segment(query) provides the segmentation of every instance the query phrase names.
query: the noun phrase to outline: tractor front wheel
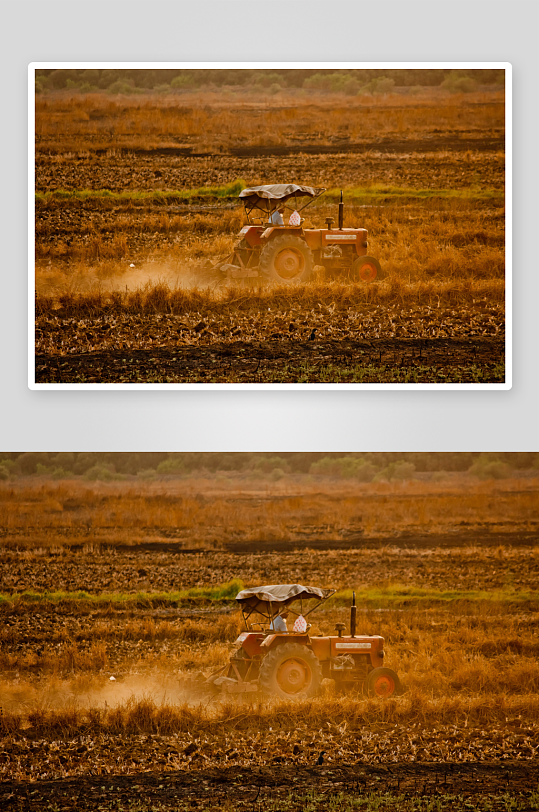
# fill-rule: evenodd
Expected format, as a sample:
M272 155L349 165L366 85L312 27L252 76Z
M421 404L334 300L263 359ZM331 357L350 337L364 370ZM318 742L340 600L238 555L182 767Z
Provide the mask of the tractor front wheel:
M311 250L304 240L298 236L283 234L270 240L261 250L259 266L263 275L278 282L286 284L295 284L307 281L312 273L314 265L314 258Z
M264 658L260 666L259 679L260 688L264 693L291 700L303 699L314 696L319 692L322 678L322 669L319 661L312 651L305 646L297 643L282 643L270 651Z
M380 264L377 259L369 256L357 257L352 266L352 279L355 281L366 283L374 281L378 281L383 278L383 275Z
M372 670L367 677L366 686L366 691L369 695L384 698L399 695L401 691L400 681L396 673L388 668L380 667Z

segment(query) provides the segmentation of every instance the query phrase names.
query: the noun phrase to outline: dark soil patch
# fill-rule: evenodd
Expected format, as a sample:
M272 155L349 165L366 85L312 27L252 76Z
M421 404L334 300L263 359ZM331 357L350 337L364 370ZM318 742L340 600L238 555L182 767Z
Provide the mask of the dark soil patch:
M146 350L125 349L73 354L66 356L36 354L36 383L140 383L239 382L243 383L298 382L414 382L467 382L500 383L504 381L504 340L496 337L475 337L466 339L383 339L299 342L290 340L217 342L209 346L190 346L162 347Z
M130 153L137 156L164 157L187 156L193 158L220 158L227 154L237 157L274 157L296 155L298 152L311 155L328 155L344 153L359 153L373 150L390 153L407 152L463 151L468 150L487 151L504 150L504 136L495 135L488 137L476 138L453 134L441 135L437 134L421 139L408 139L380 138L363 142L351 142L346 139L335 139L332 143L323 145L300 141L292 145L246 146L230 147L218 153L196 151L196 147L177 147L137 148L131 149ZM95 149L95 155L106 156L108 149Z
M437 135L422 139L389 139L381 138L362 143L350 143L345 140L325 146L299 143L292 146L274 146L264 147L260 146L231 148L229 153L237 157L272 157L293 155L299 152L312 155L323 154L358 153L373 151L388 153L419 153L442 151L464 151L468 150L485 151L504 150L504 138L497 136L489 138L469 138L456 135L441 136Z
M332 794L342 793L355 798L371 794L388 795L434 799L446 796L465 796L471 807L484 796L531 793L537 786L539 763L527 760L522 762L445 764L435 763L395 763L375 765L325 765L308 768L283 764L258 768L233 767L200 771L179 771L130 775L113 775L87 776L27 783L6 781L0 785L0 806L5 810L91 809L128 808L130 804L160 805L158 809L196 808L199 802L217 809L229 804L236 809L256 809L255 803L261 803L263 808L276 808L275 804L313 791L324 795L329 803Z

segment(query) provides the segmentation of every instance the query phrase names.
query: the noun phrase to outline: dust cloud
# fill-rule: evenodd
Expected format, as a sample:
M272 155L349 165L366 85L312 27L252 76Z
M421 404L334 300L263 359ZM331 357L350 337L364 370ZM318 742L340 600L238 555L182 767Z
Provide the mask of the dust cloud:
M84 675L68 679L53 676L37 681L13 679L0 681L0 707L11 713L25 714L33 710L57 711L70 709L85 710L92 708L113 708L131 701L151 700L157 705L171 705L200 704L202 698L199 693L187 690L183 684L180 673L160 672L152 674L115 675L109 672L96 675Z
M172 290L178 289L187 290L207 287L208 283L202 272L203 263L165 258L166 259L141 261L134 263L123 263L71 266L67 270L51 264L36 267L36 291L39 296L60 296L65 294L129 292L148 289L160 284Z

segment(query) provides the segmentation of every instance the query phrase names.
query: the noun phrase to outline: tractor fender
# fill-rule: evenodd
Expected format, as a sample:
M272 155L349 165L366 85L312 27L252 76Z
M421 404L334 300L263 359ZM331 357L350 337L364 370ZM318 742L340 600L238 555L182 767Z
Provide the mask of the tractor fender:
M239 237L251 248L261 244L261 235L263 231L263 226L255 225L245 225L239 233Z
M273 236L273 237L277 236L281 234L292 235L303 237L305 233L301 227L296 228L292 227L278 226L268 226L260 235L261 241L266 240Z
M261 649L269 649L273 648L277 645L284 643L291 643L289 642L298 643L310 647L310 639L308 635L294 634L285 634L281 633L279 634L271 634L266 637L260 645Z

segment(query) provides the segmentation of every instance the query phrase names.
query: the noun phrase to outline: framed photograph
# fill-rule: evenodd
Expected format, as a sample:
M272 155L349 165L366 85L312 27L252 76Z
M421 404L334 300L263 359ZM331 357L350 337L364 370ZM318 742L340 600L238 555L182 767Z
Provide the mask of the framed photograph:
M0 674L2 749L0 796L5 810L23 809L28 795L37 810L120 809L141 812L240 811L267 809L273 812L430 809L454 812L536 808L539 663L537 657L539 453L362 453L0 452L2 667Z
M323 388L511 388L511 66L506 63L277 63L35 63L29 67L29 337L29 387L34 388Z

